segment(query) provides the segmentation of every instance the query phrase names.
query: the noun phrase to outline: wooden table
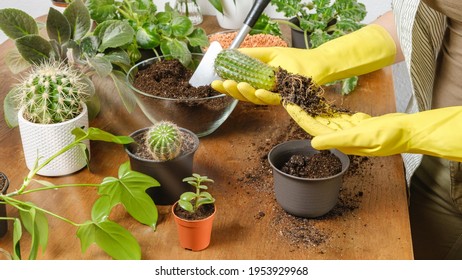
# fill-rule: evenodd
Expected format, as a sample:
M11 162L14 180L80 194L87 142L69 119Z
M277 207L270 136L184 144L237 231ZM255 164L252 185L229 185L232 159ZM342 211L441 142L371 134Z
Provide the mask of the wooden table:
M202 138L199 149L195 156L194 171L216 180L209 190L216 196L218 211L213 230L210 248L200 252L193 252L182 249L179 245L175 226L169 206L158 206L160 213L157 232L139 224L121 211L116 211L112 218L131 230L142 247L142 259L409 259L413 258L403 166L400 156L371 158L362 166L361 173L353 174L345 179L341 195L345 200L340 202L334 214L321 219L297 219L283 212L275 201L271 184L272 180L271 173L265 165L268 143L285 140L288 127L293 127L290 119L282 107L260 106L240 102L227 121L211 135ZM381 70L361 77L356 91L350 95L343 97L333 89L327 91L327 98L344 107L376 115L395 111L391 68ZM91 142L91 172L85 169L73 175L57 178L42 178L57 183L97 183L107 176L117 176L118 165L129 160L122 147L114 144ZM80 222L89 218L92 203L96 198L94 189L73 189L30 194L29 199L43 207ZM38 254L40 259L108 259L107 255L93 244L84 255L80 250L80 243L76 235L76 228L53 218L49 218L50 230L49 244L45 253ZM133 114L127 113L117 99L108 94L108 88L102 83L97 89L104 94L101 114L90 124L115 134L125 135L150 124L138 108ZM18 128L10 129L5 125L2 106L0 110L0 170L11 179L10 192L19 186L28 171L25 165ZM16 79L3 63L0 69L0 103ZM209 33L219 30L213 17L206 17L203 25ZM0 246L11 251L12 231L10 225L10 231L0 241ZM10 40L0 46L0 61L4 61L6 52L14 46ZM27 234L22 243L22 249L26 252L29 241ZM304 237L305 241L296 240L288 232ZM18 215L13 209L7 208L9 215ZM347 200L354 200L354 208Z

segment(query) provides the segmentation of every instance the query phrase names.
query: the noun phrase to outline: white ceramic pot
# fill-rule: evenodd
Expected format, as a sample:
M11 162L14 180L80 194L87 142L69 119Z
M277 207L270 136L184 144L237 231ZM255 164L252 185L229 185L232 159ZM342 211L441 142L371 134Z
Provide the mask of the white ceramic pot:
M23 118L23 110L18 111L18 121L26 165L30 170L34 168L35 160L39 157L39 164L70 143L74 141L74 135L70 132L77 127L82 127L87 130L89 125L88 116L88 111L86 105L84 104L82 113L74 119L65 122L53 124L39 124L30 122ZM61 176L73 173L81 169L86 166L86 162L85 155L79 147L75 147L51 161L48 165L41 169L37 174L45 176ZM91 147L88 140L84 142L88 149Z
M254 1L250 0L236 0L235 5L233 0L223 0L222 2L224 11L224 15L217 11L216 16L218 23L222 28L229 29L240 29L252 6Z

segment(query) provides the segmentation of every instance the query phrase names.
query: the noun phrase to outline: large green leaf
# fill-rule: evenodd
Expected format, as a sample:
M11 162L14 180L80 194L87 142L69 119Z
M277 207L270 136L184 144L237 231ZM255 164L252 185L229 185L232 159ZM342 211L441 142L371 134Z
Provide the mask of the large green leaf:
M71 28L71 38L74 40L79 40L83 38L90 30L91 26L91 20L89 12L82 1L83 0L73 0L69 5L64 11L63 14L67 19L70 24Z
M101 141L117 143L118 144L128 144L133 142L134 141L131 137L127 136L116 136L110 133L97 128L91 127L89 127L86 131L79 127L77 127L72 130L72 133L77 139Z
M13 259L18 260L22 259L21 258L20 239L21 241L22 235L22 228L20 219L16 218L14 221L13 226Z
M112 209L115 205L111 204L111 200L109 196L104 195L97 199L93 205L91 215L93 221L97 222L101 222L107 219Z
M11 72L14 74L17 74L23 71L31 66L31 64L24 59L17 49L18 48L11 48L7 53L5 60L6 64Z
M194 27L191 21L188 17L184 16L180 16L173 18L173 19L171 23L173 35L178 38L184 38L193 32L194 28Z
M85 3L90 13L91 18L97 22L100 23L104 21L109 20L116 18L116 15L117 7L114 0L87 0Z
M37 211L33 203L27 202L19 208L20 216L24 226L31 236L31 245L29 259L36 259L39 247L42 247L42 251L45 251L48 241L48 222L46 216L41 211Z
M120 166L119 171L118 178L112 177L106 177L101 184L99 191L100 194L109 196L110 200L109 205L114 205L120 202L123 204L129 214L141 223L148 225L155 228L157 222L158 214L157 209L152 199L147 195L146 190L151 187L155 187L161 185L155 179L142 173L130 170L129 163L128 161Z
M3 9L0 9L0 28L7 36L13 40L27 35L38 34L38 27L36 22L33 17L32 17L23 11L17 9L11 8L7 8Z
M186 43L177 39L173 39L171 40L162 42L161 45L161 50L164 55L169 54L174 58L178 59L183 65L188 65L192 62L192 57L191 52L190 52Z
M50 39L53 39L57 41L59 45L61 45L70 40L71 36L71 28L69 23L65 16L60 12L54 8L50 8L49 13L47 17L47 21L46 25L47 29L47 33Z
M207 46L209 43L209 41L205 31L204 30L200 28L196 28L192 33L187 36L187 40L188 40L190 45L194 47L197 46Z
M141 259L141 249L137 241L130 232L118 224L108 220L101 222L96 222L88 223L78 228L77 235L81 242L83 253L92 243L96 243L99 247L114 259L123 260L137 260Z
M129 113L133 112L136 107L137 104L135 96L132 90L128 85L125 74L119 71L113 71L110 75L114 83L115 88L119 95L125 107Z
M94 34L100 38L101 42L99 49L100 52L104 52L108 48L114 48L122 46L130 43L135 35L133 28L125 21L113 20L102 22L95 30Z
M25 60L32 64L39 64L46 60L49 60L51 56L52 48L51 44L47 40L43 38L38 35L27 35L20 38L16 39L15 43L17 48L19 52Z
M89 65L95 70L99 77L103 78L107 76L112 72L113 68L111 62L104 57L99 56L95 56L87 59Z
M209 0L209 3L212 4L212 5L219 13L224 14L223 6L222 5L221 0Z

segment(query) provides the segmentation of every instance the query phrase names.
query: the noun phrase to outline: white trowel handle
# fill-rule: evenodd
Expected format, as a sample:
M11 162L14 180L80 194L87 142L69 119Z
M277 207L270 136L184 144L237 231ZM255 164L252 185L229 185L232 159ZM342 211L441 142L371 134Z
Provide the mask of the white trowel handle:
M270 1L271 0L255 0L255 1L245 20L243 25L234 39L229 48L231 49L238 48L241 44L256 22L262 13L265 8L266 8Z

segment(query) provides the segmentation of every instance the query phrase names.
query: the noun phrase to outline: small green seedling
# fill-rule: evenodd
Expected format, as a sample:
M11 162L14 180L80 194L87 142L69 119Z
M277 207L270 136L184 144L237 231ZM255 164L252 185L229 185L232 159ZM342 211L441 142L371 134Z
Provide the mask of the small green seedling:
M178 202L181 208L191 213L196 212L198 208L202 205L207 204L211 204L215 202L215 200L210 193L201 190L207 190L208 187L201 183L208 182L213 183L214 181L206 176L202 176L193 172L192 177L187 177L182 180L188 183L196 188L196 192L186 192L181 195Z

